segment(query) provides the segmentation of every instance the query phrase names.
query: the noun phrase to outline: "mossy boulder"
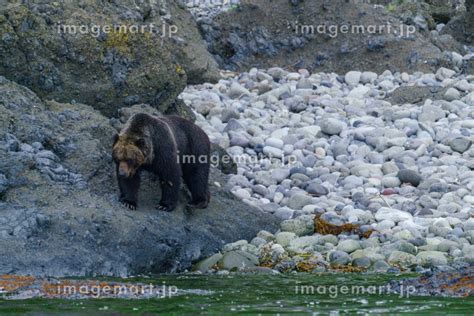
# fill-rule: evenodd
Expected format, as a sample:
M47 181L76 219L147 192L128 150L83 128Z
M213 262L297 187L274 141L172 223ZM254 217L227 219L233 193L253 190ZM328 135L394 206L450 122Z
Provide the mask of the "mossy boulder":
M106 1L89 0L85 1L49 2L12 2L0 10L0 74L30 88L40 97L65 102L75 101L88 104L109 116L116 114L117 109L139 103L148 103L166 113L174 104L176 98L186 84L215 80L218 75L216 64L208 52L193 19L186 10L173 1L149 1L137 2L130 0Z

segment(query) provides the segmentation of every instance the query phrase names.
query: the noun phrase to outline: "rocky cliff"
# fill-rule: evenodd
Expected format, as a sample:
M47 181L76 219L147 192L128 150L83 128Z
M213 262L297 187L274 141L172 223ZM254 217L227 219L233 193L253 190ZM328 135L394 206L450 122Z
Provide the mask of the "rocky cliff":
M176 97L184 88L186 84L212 81L216 80L218 74L216 64L208 52L194 21L186 10L175 1L142 1L122 0L108 1L92 0L70 1L9 1L0 10L0 74L30 88L42 98L53 99L63 102L75 101L89 104L107 115L115 115L118 108L139 103L148 103L165 111L170 110Z
M393 72L433 72L442 66L450 68L456 67L458 62L451 52L465 54L462 46L449 34L442 36L435 30L436 24L430 12L431 7L423 3L410 1L394 2L386 6L373 4L379 2L387 5L387 1L298 1L277 0L271 1L252 0L242 2L240 6L218 15L212 19L205 16L196 18L202 33L209 45L209 49L222 68L237 71L246 71L252 67L261 68L280 67L297 70L302 68L314 71L345 73L351 70L370 71L381 73L387 69Z

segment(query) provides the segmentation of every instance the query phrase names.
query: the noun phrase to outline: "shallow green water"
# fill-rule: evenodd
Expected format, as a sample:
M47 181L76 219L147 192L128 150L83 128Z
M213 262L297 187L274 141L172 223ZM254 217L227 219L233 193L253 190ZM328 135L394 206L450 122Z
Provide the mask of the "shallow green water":
M159 287L165 283L168 287L176 286L181 294L169 297L139 300L113 299L54 300L36 299L14 301L0 300L0 314L11 313L28 313L32 315L48 315L52 313L65 314L112 314L116 315L132 313L139 314L163 313L167 315L180 314L217 314L222 315L230 313L245 314L305 314L318 313L327 314L331 312L350 313L372 313L376 314L385 313L395 314L404 313L429 315L438 314L461 314L472 315L474 308L474 298L450 298L405 296L401 297L397 294L386 294L390 289L381 286L395 277L391 275L366 275L344 274L321 275L309 274L293 274L289 275L256 275L200 276L189 275L175 276L161 276L149 279L127 279L127 281L139 281L147 284L152 283Z

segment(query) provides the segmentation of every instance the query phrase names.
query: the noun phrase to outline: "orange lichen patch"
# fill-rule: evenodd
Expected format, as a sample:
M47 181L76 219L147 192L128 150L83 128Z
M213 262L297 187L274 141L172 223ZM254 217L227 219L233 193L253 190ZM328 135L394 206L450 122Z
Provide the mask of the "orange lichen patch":
M360 236L367 239L368 238L369 238L372 233L376 231L372 229L369 230L363 233L359 232L359 236Z
M331 270L338 271L336 272L351 273L358 273L365 272L366 270L366 268L360 267L348 266L350 265L345 266L337 265L333 265L332 267L331 265Z
M461 294L463 296L469 296L473 294L474 292L474 275L470 275L472 276L465 276L453 281L453 284L442 284L440 287L441 289L446 291L450 294L452 295L457 294L457 295ZM451 278L455 280L455 277Z
M302 261L297 263L296 268L298 272L311 272L318 267L317 263L312 261Z
M273 268L275 265L275 263L271 261L264 261L266 262L262 262L258 265L261 267L269 268Z
M276 264L273 259L271 253L271 248L273 244L274 243L270 243L265 245L264 245L261 251L260 257L259 260L260 263L259 266L269 268L273 268Z
M338 235L344 232L360 234L359 235L364 238L369 238L374 231L375 230L369 230L364 233L360 232L360 225L352 224L344 224L339 226L327 222L321 219L321 215L317 215L314 220L315 226L315 232L324 235L330 234L334 235Z
M7 275L0 275L0 289L5 292L10 293L15 291L23 287L25 287L29 286L33 284L35 280L35 278L31 276L27 276Z

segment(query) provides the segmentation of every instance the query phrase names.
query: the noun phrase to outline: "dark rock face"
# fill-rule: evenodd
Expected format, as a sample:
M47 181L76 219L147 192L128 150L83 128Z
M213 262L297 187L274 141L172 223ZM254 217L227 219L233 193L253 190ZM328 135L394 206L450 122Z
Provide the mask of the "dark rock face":
M446 26L443 30L443 33L452 35L454 38L462 43L469 45L473 45L474 41L474 2L470 0L467 0L466 3L467 12L452 19Z
M441 23L445 23L449 22L451 18L452 18L457 14L455 9L456 5L456 1L452 0L425 0L425 2L429 4L429 9L431 14L436 22Z
M195 23L188 13L174 1L165 1L138 2L129 0L105 1L95 1L23 2L15 1L0 10L0 74L30 88L42 98L53 99L63 102L75 101L91 105L106 115L114 115L120 107L141 103L151 104L164 112L169 108L187 83L198 83L216 80L218 75L216 63L207 51ZM124 27L115 30L115 26Z
M266 2L252 1L252 5L242 5L239 9L218 15L212 20L208 18L198 19L198 24L211 52L221 67L230 70L246 70L251 67L266 68L277 66L293 69L303 68L313 71L322 71L342 73L352 70L368 70L380 73L386 70L412 72L416 71L431 72L442 66L450 68L451 60L442 53L445 45L457 49L459 45L449 45L451 37L435 45L431 43L429 33L433 26L432 20L416 23L417 12L426 13L417 19L428 19L430 14L423 8L415 6L411 12L409 7L403 9L404 14L397 12L392 13L388 9L358 2L346 1L300 1L296 6L287 0L264 1ZM401 23L416 26L418 31L408 36L405 28L404 36L399 36ZM364 26L364 32L350 31L341 29L343 25L349 26L353 25ZM390 32L387 28L370 31L370 26L387 26L387 22L393 26ZM318 31L325 27L327 31Z
M218 182L223 186L225 178L216 168L211 169L211 202L208 208L203 210L185 209L186 193L182 192L179 206L171 213L157 211L155 207L159 200L159 181L151 175L144 174L140 195L141 204L138 210L133 212L122 207L118 202L113 163L110 156L112 137L115 129L107 119L90 107L82 104L44 103L31 91L0 76L0 273L30 274L40 276L89 275L107 275L122 276L142 273L177 272L190 268L192 263L217 251L226 243L241 239L250 239L261 229L276 231L278 223L277 218L257 210L253 210L212 183Z

